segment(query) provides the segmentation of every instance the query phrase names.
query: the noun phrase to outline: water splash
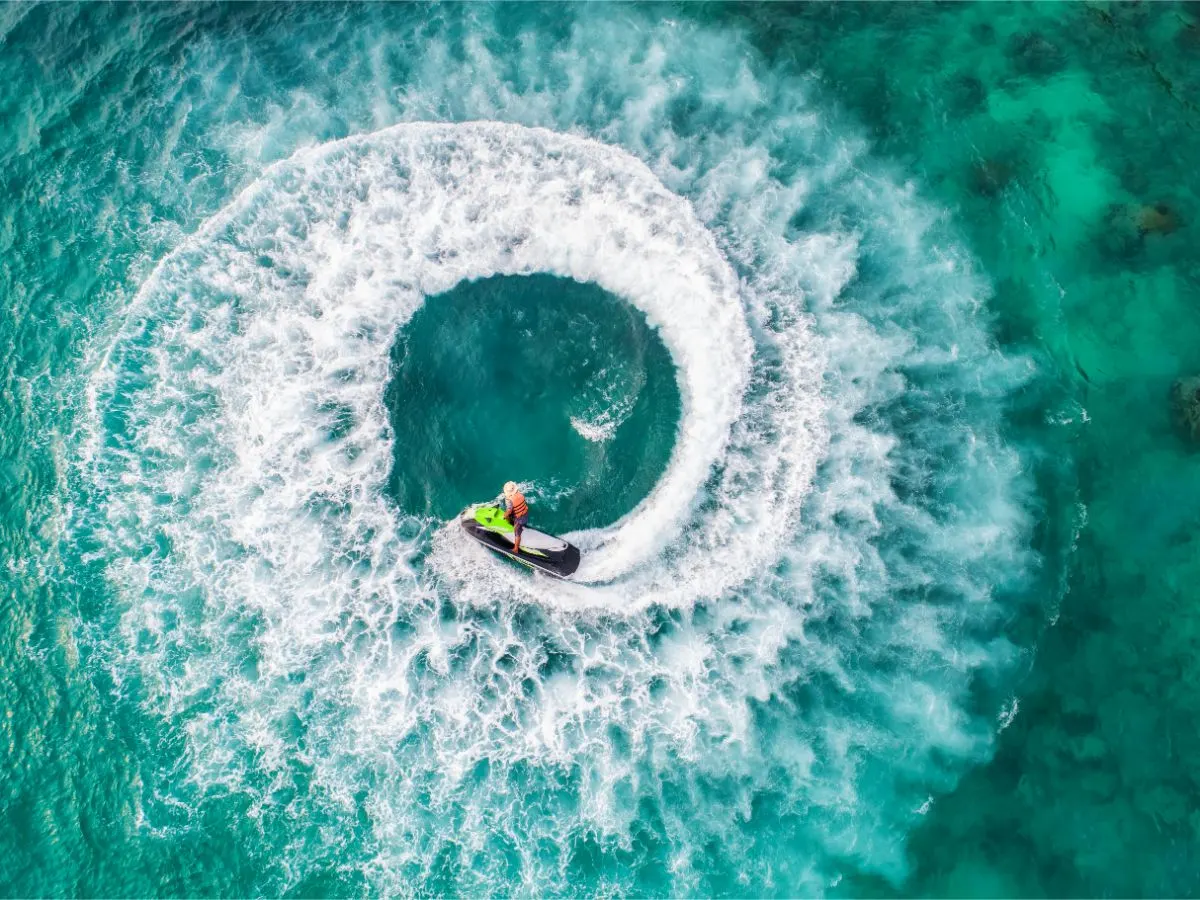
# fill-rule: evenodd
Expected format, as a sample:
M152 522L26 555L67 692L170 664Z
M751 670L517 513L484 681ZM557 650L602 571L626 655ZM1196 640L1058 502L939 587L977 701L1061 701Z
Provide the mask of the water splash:
M994 353L977 318L985 289L929 209L874 168L856 140L827 135L800 82L756 73L738 39L679 26L587 21L501 60L469 23L462 39L430 35L400 96L402 118L490 119L524 123L411 124L301 151L272 168L155 270L95 382L94 449L84 471L108 502L94 530L124 608L118 668L140 672L150 707L186 737L191 778L204 792L220 788L252 796L255 815L324 824L290 849L285 887L348 848L380 892L566 892L591 859L606 873L600 892L706 893L731 883L749 892L815 893L852 865L898 878L907 821L968 762L986 756L996 718L971 709L971 680L1008 663L993 592L1022 573L1027 528L1019 460L996 439L1000 405L1027 369ZM582 584L563 585L505 570L440 524L399 518L383 496L391 438L381 400L390 343L421 300L469 277L543 271L598 283L644 310L678 365L684 413L675 452L660 485L625 519L575 538L589 550Z

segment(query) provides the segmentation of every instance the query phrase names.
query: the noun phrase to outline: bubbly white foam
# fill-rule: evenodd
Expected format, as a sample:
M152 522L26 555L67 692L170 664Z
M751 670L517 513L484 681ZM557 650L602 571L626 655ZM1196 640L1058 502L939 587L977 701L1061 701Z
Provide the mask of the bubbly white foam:
M667 470L654 491L618 524L591 535L582 580L612 580L651 558L676 534L737 421L751 350L736 279L686 202L668 193L640 161L614 148L578 138L492 122L456 125L413 124L303 152L270 172L204 229L203 256L185 249L164 263L136 303L157 315L182 281L196 305L175 310L191 320L167 327L160 378L141 402L154 409L193 389L212 399L215 412L189 432L173 419L148 422L141 437L175 459L166 466L176 483L201 485L193 472L196 440L224 445L232 456L206 491L197 527L234 529L239 543L269 551L274 564L295 573L317 545L328 560L344 549L328 544L328 529L297 530L285 524L307 521L312 508L353 498L366 500L373 521L388 517L382 490L392 455L383 395L391 342L425 297L445 292L464 279L546 272L598 284L642 309L677 361L684 408L678 442ZM350 416L353 424L337 439L327 435L331 409ZM622 420L610 414L598 423L579 423L602 437ZM188 369L180 372L166 356L187 355ZM310 575L320 583L330 574L319 566Z
M411 123L299 152L274 166L155 270L95 381L94 449L85 471L107 502L94 530L124 610L118 672L138 671L148 704L186 738L189 772L201 793L220 787L252 796L255 815L329 822L317 837L298 827L281 892L351 844L378 893L568 893L573 846L591 841L610 857L645 854L639 835L660 846L672 893L706 893L714 865L737 866L751 892L817 893L851 863L898 878L905 822L964 762L985 756L995 720L966 713L971 680L1010 653L995 633L992 588L1024 564L1019 460L996 439L997 397L1020 381L1019 365L995 355L975 317L983 287L937 227L937 216L878 171L857 141L834 138L799 81L758 71L739 38L609 10L559 32L535 30L502 58L488 48L489 23L421 38L387 102L397 119L495 119L458 125ZM424 298L468 278L544 271L597 283L645 311L677 363L684 412L669 468L650 496L620 522L573 537L588 550L579 584L564 584L502 568L452 527L400 516L383 495L392 439L382 402L391 342ZM238 125L232 148L253 160L312 142L301 120L295 135L275 106L262 122ZM613 894L639 893L630 877L613 874ZM761 835L762 803L784 810ZM358 127L381 115L375 88ZM161 803L174 803L174 778L161 779ZM447 859L458 869L449 887L437 888ZM583 428L609 425L583 409Z

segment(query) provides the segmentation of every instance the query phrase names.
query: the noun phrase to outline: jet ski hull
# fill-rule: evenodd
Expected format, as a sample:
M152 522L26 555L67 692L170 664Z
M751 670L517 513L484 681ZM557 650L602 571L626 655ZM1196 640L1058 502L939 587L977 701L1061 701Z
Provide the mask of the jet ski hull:
M527 527L522 532L522 545L519 553L513 553L513 526L504 519L502 512L497 506L470 507L461 515L460 524L466 533L485 547L529 567L560 578L567 578L575 572L580 562L580 552L577 547L555 536Z

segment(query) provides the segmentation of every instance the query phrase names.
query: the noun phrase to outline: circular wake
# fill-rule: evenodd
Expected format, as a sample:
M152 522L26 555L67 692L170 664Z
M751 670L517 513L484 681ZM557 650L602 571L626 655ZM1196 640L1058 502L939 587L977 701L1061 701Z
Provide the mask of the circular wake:
M382 500L391 437L383 402L388 348L425 297L446 292L464 279L545 272L598 284L642 309L678 363L684 410L679 443L666 472L649 497L613 527L582 536L588 550L579 581L611 580L632 571L673 537L729 440L749 373L751 346L734 275L685 201L671 195L634 157L583 139L495 123L414 124L302 153L275 168L205 228L202 238L165 261L139 295L135 315L150 315L154 331L128 340L135 356L145 341L172 358L151 383L139 387L137 441L162 448L151 476L142 457L131 459L141 485L205 511L180 518L200 539L235 527L239 549L287 574L289 591L306 570L317 593L355 538L334 527L340 505L357 502L352 529L369 522L386 535L393 513ZM404 549L380 545L383 560L400 559ZM186 409L216 402L220 409L210 417ZM218 480L202 477L215 465L223 474Z
M979 699L978 679L1009 662L995 590L1022 577L1027 529L1019 461L996 437L1004 395L1024 378L1022 363L998 356L976 319L983 286L910 192L869 174L857 144L830 145L795 83L756 82L726 42L657 32L623 58L631 96L510 91L485 47L468 43L465 59L445 60L433 40L413 84L433 84L445 118L525 121L412 122L301 151L273 166L155 269L93 382L92 446L82 471L104 504L90 527L122 611L116 670L139 675L146 704L185 736L187 770L200 798L182 800L174 777L148 790L146 818L175 821L172 811L218 790L246 795L254 815L305 824L281 861L280 892L354 852L378 893L569 893L583 873L603 871L600 893L816 893L852 866L900 878L904 832L930 796L988 750L995 712ZM610 526L571 535L586 551L576 584L516 573L466 541L455 526L400 513L385 492L394 440L384 400L391 346L423 300L470 278L548 273L598 285L642 310L676 363L683 413L668 468L643 502ZM610 63L573 45L559 57L528 44L528 66L610 86ZM584 439L602 441L624 413L596 402L572 423ZM700 86L672 74L660 41L707 55ZM641 38L591 24L567 40L620 48Z

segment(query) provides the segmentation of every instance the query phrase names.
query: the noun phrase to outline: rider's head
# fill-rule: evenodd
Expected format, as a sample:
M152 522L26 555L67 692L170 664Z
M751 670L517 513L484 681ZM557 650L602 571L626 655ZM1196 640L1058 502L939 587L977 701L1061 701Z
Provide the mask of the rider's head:
M505 483L503 490L505 497L512 497L517 491L517 485L511 481Z

